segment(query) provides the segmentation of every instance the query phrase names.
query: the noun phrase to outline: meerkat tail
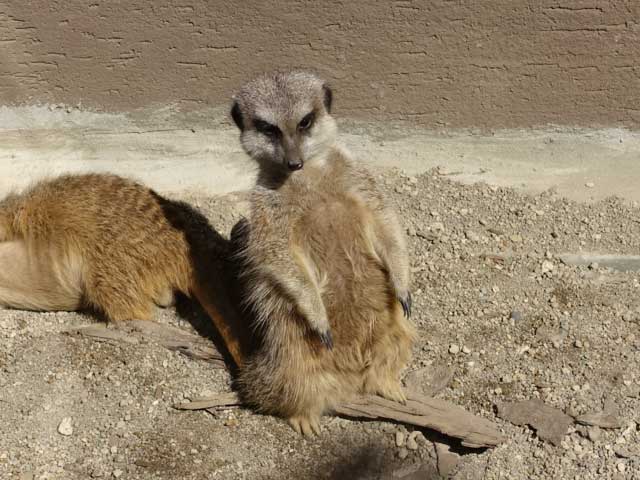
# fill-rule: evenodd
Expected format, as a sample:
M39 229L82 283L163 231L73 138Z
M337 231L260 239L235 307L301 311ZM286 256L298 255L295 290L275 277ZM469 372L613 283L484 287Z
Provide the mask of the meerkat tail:
M241 340L235 332L229 318L224 317L214 303L211 295L207 293L207 287L196 281L192 288L192 293L206 312L213 322L215 327L221 336L224 343L236 366L241 367L245 360Z

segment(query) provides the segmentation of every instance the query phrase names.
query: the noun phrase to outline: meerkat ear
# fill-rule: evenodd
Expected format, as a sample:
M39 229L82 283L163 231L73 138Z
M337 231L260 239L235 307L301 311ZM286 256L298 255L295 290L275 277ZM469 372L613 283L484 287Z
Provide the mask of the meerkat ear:
M326 84L324 84L322 88L323 88L324 96L324 104L327 111L330 114L331 110L333 99L333 94L331 88Z
M242 131L244 130L244 127L242 115L238 102L234 100L233 105L231 109L231 115L237 127Z

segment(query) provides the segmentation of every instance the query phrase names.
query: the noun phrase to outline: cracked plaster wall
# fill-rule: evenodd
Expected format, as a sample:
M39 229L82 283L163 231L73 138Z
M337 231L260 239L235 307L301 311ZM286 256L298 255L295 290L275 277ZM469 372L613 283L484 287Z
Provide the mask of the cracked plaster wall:
M455 127L497 128L542 126L547 125L640 127L640 0L486 0L313 1L125 0L0 0L0 105L59 103L110 112L171 105L185 110L225 105L237 85L256 72L278 66L314 67L335 86L338 113L364 119L407 119L432 128Z

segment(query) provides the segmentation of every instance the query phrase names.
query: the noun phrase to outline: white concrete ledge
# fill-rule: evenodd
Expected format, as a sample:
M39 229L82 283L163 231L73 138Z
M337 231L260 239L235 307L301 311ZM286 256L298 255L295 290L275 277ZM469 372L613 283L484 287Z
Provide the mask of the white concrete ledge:
M246 189L254 180L255 168L240 149L237 132L227 119L226 109L213 109L196 114L182 115L167 109L123 115L103 114L42 106L0 109L0 197L12 189L20 189L37 179L66 172L108 171L137 178L161 192L211 195ZM445 135L400 125L368 124L342 121L342 142L362 161L374 167L398 167L413 175L439 166L453 178L465 182L479 181L536 192L555 187L559 194L581 201L597 200L614 194L632 201L640 201L640 134L622 130L549 129L545 130L503 131L492 134L457 132Z
M628 272L640 271L640 256L634 255L601 254L595 253L582 253L578 254L566 253L558 256L562 262L569 265L586 266L596 264L601 267L610 268L617 271Z

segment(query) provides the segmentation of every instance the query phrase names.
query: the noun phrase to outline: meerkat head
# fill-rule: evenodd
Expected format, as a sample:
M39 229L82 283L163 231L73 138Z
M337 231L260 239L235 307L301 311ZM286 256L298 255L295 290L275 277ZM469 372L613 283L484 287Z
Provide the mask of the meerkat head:
M334 144L337 129L335 121L330 114L332 102L332 91L323 80L312 73L300 71L265 74L244 85L234 97L231 116L241 132L241 143L247 154L263 165L271 167L281 168L286 171L294 171L302 169L304 165L323 161L329 148Z

